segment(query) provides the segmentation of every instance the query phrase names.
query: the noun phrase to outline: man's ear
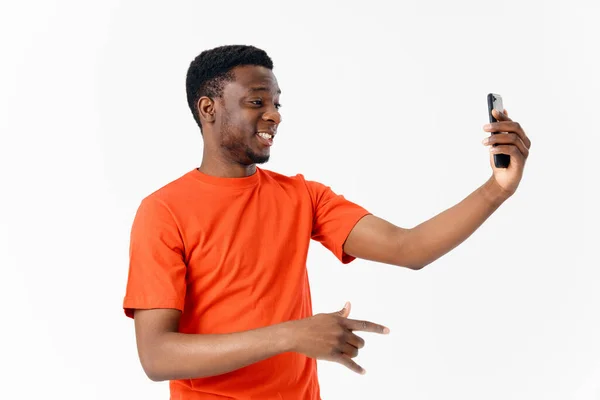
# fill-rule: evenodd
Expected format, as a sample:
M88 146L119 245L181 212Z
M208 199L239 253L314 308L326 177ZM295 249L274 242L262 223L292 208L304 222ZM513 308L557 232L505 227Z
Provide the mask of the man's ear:
M199 117L201 121L205 121L211 123L215 121L215 104L214 100L206 96L202 96L198 101L196 105L197 107Z

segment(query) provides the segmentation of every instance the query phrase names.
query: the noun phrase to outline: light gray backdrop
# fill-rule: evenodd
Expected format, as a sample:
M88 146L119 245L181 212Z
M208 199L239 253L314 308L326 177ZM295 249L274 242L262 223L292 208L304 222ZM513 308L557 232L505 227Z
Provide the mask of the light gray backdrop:
M598 166L599 22L599 2L535 1L274 2L113 1L51 1L3 3L1 7L0 120L1 144L0 248L2 317L0 398L33 399L56 395L63 399L168 399L168 384L149 382L139 365L132 323L121 311L127 273L129 228L141 198L201 163L202 139L185 102L185 75L188 64L200 51L222 44L252 44L266 49L273 59L282 91L282 124L266 168L318 180L397 225L410 228L458 202L491 175L482 127L487 121L486 93L501 93L510 116L521 123L534 143L520 190L461 247L419 272L359 260L345 267L316 242L309 252L309 267L315 312L336 311L348 300L353 304L351 317L369 319L391 327L390 336L364 335L368 343L357 359L368 371L361 377L337 364L319 363L323 399L600 399L600 291Z

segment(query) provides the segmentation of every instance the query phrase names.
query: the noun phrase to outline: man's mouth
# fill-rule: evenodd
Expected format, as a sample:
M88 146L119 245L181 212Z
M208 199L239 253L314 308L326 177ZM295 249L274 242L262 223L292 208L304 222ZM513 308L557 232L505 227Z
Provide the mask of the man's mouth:
M257 132L256 134L259 138L261 142L262 143L267 146L272 146L273 142L273 139L274 135L270 133L264 132Z

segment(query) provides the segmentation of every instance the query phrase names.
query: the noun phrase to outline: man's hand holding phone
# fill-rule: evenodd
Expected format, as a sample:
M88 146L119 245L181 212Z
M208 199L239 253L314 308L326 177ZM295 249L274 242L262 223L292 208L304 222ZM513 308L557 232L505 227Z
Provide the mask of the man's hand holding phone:
M489 146L490 154L490 164L493 170L493 177L495 181L507 196L511 196L516 190L522 178L524 167L529 154L529 150L531 146L531 142L524 131L520 124L510 119L506 110L500 111L493 109L492 114L497 121L484 125L483 130L488 133L499 132L503 134L492 134L483 140L484 145ZM494 154L505 154L510 156L510 162L507 168L503 168L496 167L494 160Z

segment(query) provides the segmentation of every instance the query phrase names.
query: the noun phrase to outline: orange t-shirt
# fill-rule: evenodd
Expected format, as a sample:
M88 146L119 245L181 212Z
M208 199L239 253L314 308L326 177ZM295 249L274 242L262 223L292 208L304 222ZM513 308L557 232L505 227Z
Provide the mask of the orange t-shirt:
M326 185L304 179L302 175L289 177L258 168L255 174L241 178L222 178L206 175L194 169L143 199L136 213L131 233L129 275L123 306L127 316L132 317L134 309L171 308L182 310L179 332L191 334L213 334L243 331L312 316L311 298L306 263L310 239L319 241L345 264L354 259L343 252L342 246L355 224L368 213L365 209L336 194ZM320 399L315 360L290 351L220 376L170 381L171 399Z

